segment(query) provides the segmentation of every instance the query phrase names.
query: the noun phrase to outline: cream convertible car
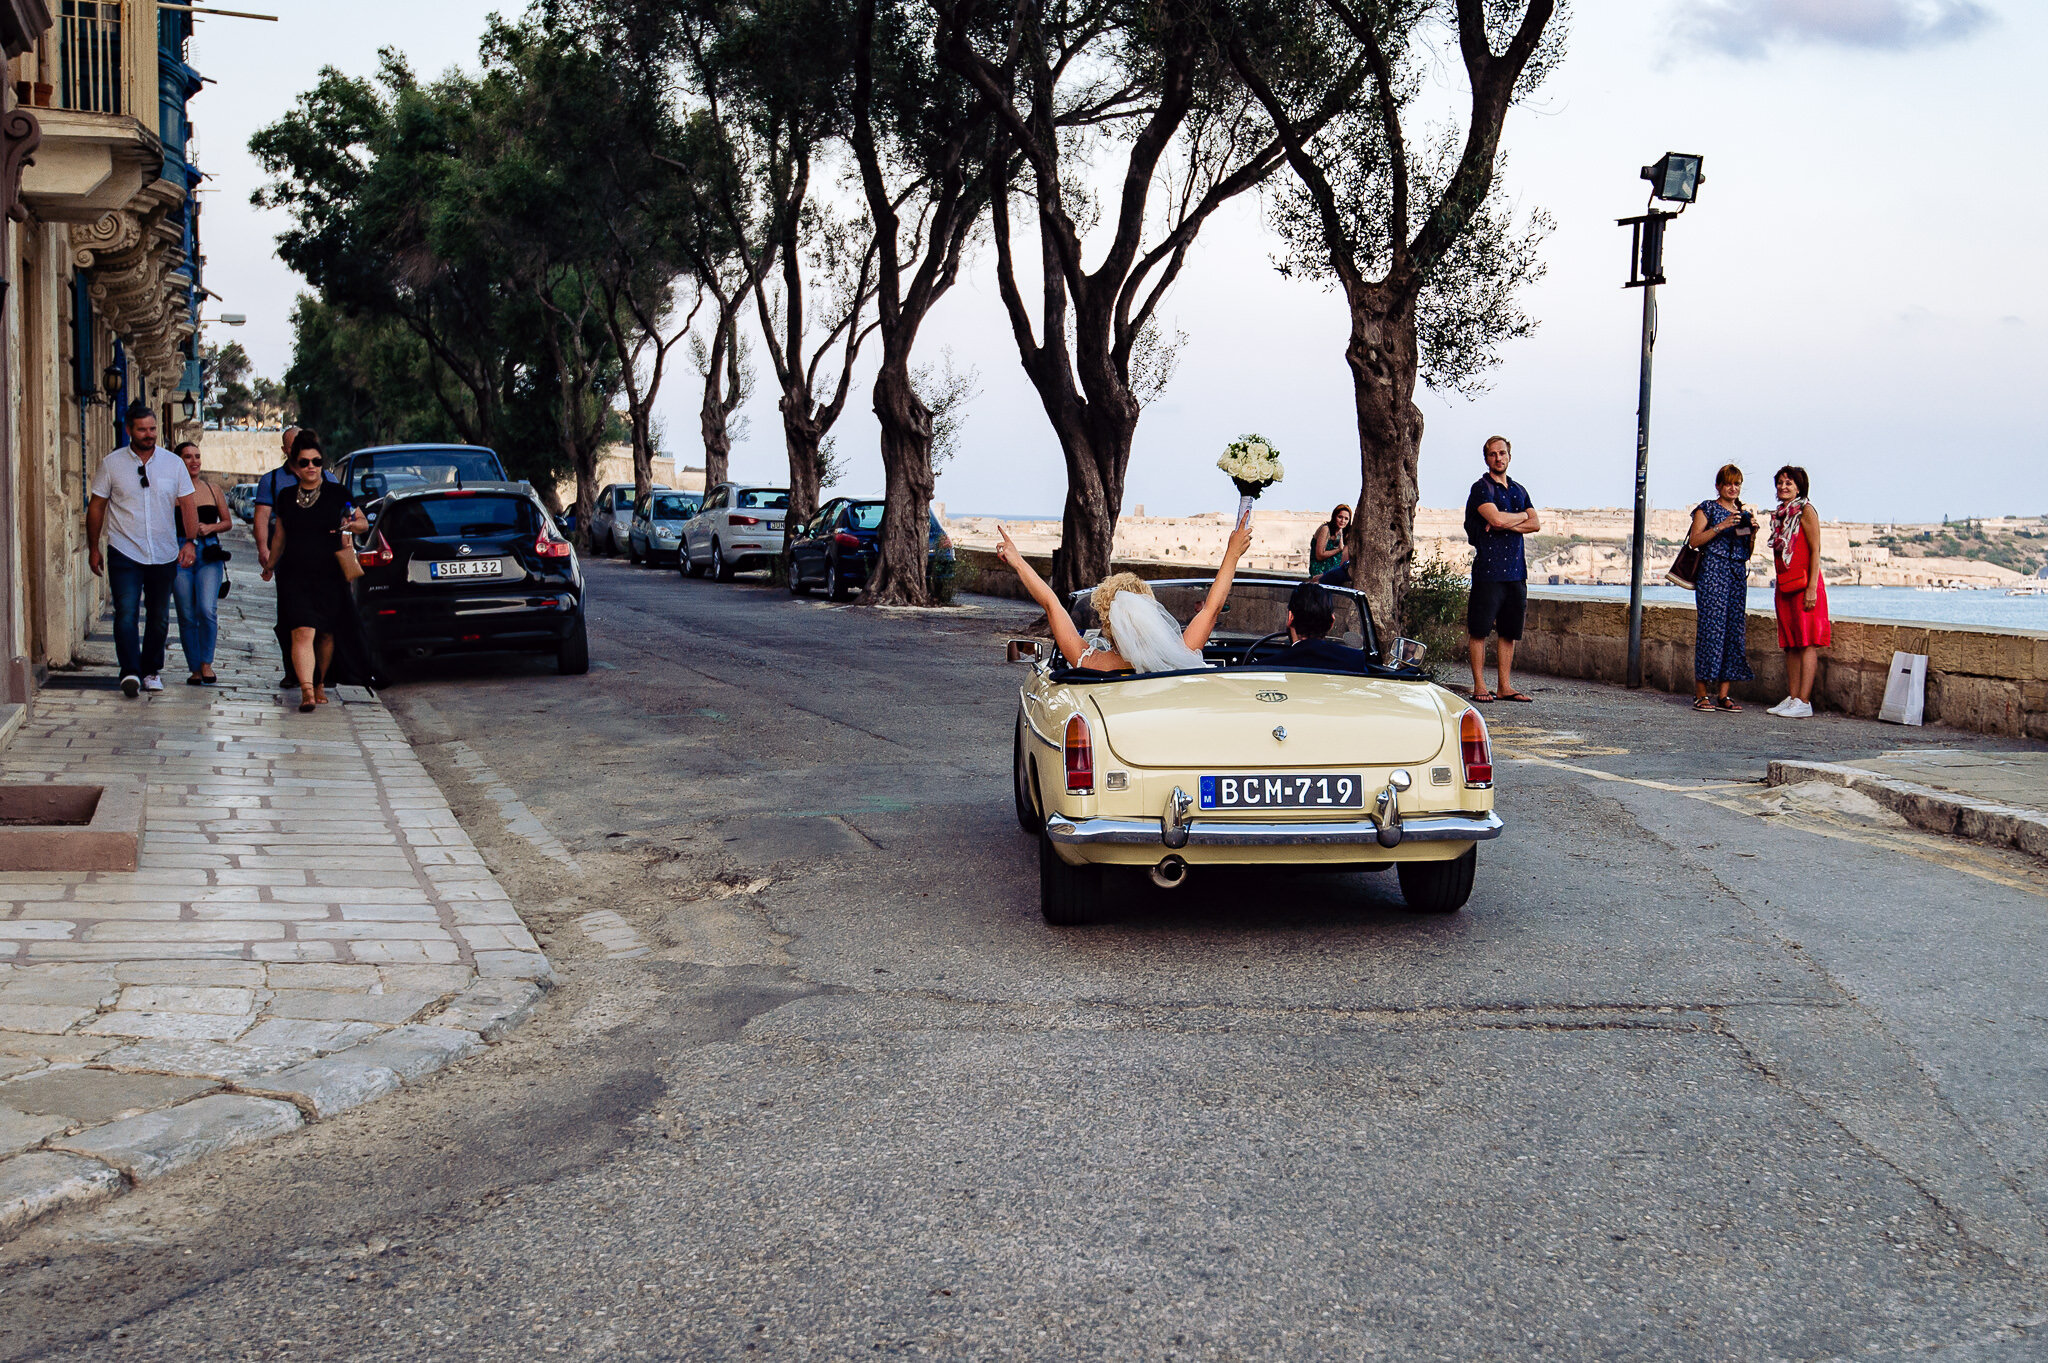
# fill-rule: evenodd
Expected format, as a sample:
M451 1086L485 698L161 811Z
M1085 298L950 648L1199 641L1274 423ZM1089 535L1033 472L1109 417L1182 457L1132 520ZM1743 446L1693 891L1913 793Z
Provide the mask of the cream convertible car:
M1418 911L1451 913L1464 905L1473 887L1478 842L1496 837L1490 744L1485 723L1465 701L1430 682L1420 670L1368 664L1364 672L1275 667L1270 660L1285 647L1289 581L1236 581L1205 652L1206 670L1148 674L1091 672L1067 667L1050 642L1011 641L1010 658L1030 664L1015 732L1013 788L1018 821L1039 839L1041 912L1052 925L1081 925L1099 914L1108 868L1149 868L1155 884L1176 887L1196 865L1267 864L1358 870L1396 868L1403 896ZM1381 652L1367 601L1357 592L1332 587L1338 618L1328 637L1377 658ZM1184 625L1201 607L1207 579L1154 582L1156 598ZM1095 625L1085 591L1070 611L1083 632Z

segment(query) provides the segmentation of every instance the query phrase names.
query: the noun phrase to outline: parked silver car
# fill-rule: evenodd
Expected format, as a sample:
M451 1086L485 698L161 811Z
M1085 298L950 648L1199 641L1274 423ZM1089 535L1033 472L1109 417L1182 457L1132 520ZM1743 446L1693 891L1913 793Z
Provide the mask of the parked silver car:
M624 554L628 552L630 527L635 507L636 491L635 484L627 482L608 485L600 491L596 499L590 525L590 540L592 552L604 555ZM669 490L666 485L654 484L653 489L659 491Z
M685 524L680 569L689 576L699 576L708 570L719 581L728 581L736 572L770 567L779 560L783 546L783 523L788 504L788 489L727 482L710 489L702 509Z
M628 540L628 555L633 564L644 562L654 565L679 562L681 538L685 522L700 509L702 500L698 494L673 491L655 491L642 499L631 519Z

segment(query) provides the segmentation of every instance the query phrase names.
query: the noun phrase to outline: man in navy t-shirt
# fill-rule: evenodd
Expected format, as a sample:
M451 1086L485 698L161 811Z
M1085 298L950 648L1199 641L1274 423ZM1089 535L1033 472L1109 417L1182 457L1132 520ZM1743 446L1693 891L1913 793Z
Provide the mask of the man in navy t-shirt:
M1482 447L1488 471L1471 487L1466 506L1466 531L1475 549L1468 617L1469 647L1474 701L1506 700L1528 702L1531 698L1514 689L1511 675L1515 643L1521 638L1526 608L1527 571L1523 537L1540 531L1540 522L1527 489L1507 476L1512 447L1506 438L1494 435ZM1483 679L1486 636L1497 632L1497 691L1488 693Z

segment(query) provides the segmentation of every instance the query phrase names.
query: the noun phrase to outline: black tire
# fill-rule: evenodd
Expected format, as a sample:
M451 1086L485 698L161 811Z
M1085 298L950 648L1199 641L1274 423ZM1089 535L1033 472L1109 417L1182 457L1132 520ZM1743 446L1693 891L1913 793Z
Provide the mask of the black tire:
M808 596L811 589L809 584L803 580L799 562L791 555L787 564L787 585L791 596Z
M1034 788L1027 762L1024 738L1024 722L1020 714L1013 742L1013 799L1017 821L1022 831L1029 835L1037 836L1043 832L1044 822L1038 811Z
M559 645L557 655L557 668L560 675L586 675L590 668L590 661L586 620L579 609L570 633Z
M704 569L698 565L685 543L679 551L679 570L685 576L691 578L698 578L703 575Z
M1041 833L1039 843L1041 912L1047 923L1056 926L1083 926L1094 922L1101 915L1104 868L1095 865L1071 866L1060 859L1049 837Z
M633 545L629 536L627 548L627 555L632 566L641 566L643 562L643 557Z
M1477 856L1476 844L1460 857L1449 861L1403 862L1397 865L1398 879L1403 896L1409 907L1417 912L1435 914L1457 912L1468 900L1474 885Z
M710 573L717 582L730 582L734 575L734 569L724 558L719 541L714 537L711 548Z
M851 599L852 592L846 584L841 570L837 553L833 551L827 555L825 567L825 583L829 599L835 602L845 602Z

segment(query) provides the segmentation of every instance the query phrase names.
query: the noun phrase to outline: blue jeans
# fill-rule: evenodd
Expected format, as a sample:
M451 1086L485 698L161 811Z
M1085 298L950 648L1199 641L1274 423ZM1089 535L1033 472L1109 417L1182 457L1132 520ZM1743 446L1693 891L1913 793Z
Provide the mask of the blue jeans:
M179 568L173 583L173 592L178 618L180 644L190 672L195 673L213 661L218 633L218 613L219 591L226 565L201 561L190 568Z
M105 558L114 606L114 634L120 675L144 676L160 673L166 654L173 583L177 573L178 563L140 564L109 544ZM145 607L147 612L138 637L138 609Z

